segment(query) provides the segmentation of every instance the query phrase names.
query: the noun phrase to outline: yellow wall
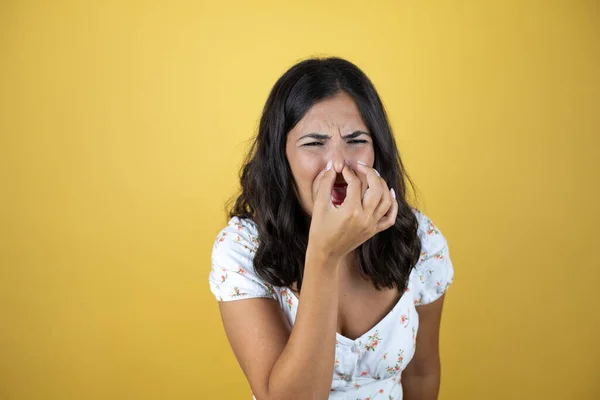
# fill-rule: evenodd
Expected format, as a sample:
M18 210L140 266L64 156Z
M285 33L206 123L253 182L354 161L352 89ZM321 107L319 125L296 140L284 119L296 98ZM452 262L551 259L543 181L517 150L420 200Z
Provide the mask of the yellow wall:
M280 1L128 1L2 1L0 5L0 231L0 399L246 399L250 393L226 341L207 279L214 236L224 225L223 203L237 188L237 171L271 85L291 64L310 55L339 55L355 62L373 79L387 107L405 162L421 192L421 208L440 226L450 243L457 278L447 298L442 331L443 383L440 399L598 399L600 365L598 288L600 264L598 255L600 144L600 9L597 1L376 1L300 2L283 6Z

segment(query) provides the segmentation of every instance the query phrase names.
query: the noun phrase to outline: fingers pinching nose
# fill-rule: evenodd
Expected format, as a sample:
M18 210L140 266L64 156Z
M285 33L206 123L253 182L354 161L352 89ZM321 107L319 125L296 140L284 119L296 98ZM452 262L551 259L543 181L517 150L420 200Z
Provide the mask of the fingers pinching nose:
M355 171L357 170L357 161L353 160L344 160L346 166ZM358 163L360 163L359 160Z
M367 167L368 165L362 161L358 160L357 163L363 166ZM380 173L375 169L376 168L371 167L378 177L381 177Z

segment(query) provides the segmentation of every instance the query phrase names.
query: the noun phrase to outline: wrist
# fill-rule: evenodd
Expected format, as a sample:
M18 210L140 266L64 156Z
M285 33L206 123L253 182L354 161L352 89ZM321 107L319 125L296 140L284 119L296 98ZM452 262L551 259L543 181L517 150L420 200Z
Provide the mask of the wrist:
M305 265L309 265L320 266L324 268L337 270L340 266L343 259L343 257L336 255L331 252L324 249L313 246L309 245L307 249L306 256Z

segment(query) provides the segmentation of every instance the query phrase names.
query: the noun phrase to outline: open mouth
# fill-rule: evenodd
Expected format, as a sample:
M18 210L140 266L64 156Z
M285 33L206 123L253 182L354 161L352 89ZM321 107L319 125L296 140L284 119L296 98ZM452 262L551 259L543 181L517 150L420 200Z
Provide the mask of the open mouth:
M338 182L333 185L333 187L331 193L331 199L333 204L336 205L341 205L344 201L346 197L347 183L343 182Z

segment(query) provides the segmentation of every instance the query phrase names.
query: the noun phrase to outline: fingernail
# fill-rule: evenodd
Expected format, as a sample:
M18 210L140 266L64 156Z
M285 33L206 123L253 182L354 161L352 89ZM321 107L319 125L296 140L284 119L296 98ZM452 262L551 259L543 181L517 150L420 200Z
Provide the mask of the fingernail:
M394 189L392 188L390 189L392 198L396 199L396 195Z
M380 177L381 177L380 173L375 169L373 169L379 178Z
M332 159L331 161L330 159L326 165L325 171L329 171L332 167Z
M364 166L367 166L367 164L359 160L358 159L357 163Z

